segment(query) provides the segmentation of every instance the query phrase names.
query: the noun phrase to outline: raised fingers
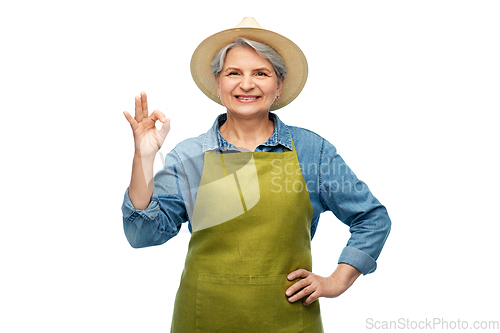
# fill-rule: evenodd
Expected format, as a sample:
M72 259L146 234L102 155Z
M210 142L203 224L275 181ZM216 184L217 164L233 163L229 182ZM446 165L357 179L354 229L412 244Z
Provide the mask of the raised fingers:
M143 114L143 118L147 118L148 116L148 109L147 96L145 92L143 90L140 95L141 95L142 109Z
M143 119L143 114L141 97L139 96L135 96L135 119L139 124Z
M147 97L146 93L142 91L140 94L140 96L136 96L135 99L135 120L139 123L144 119L148 117L148 108Z

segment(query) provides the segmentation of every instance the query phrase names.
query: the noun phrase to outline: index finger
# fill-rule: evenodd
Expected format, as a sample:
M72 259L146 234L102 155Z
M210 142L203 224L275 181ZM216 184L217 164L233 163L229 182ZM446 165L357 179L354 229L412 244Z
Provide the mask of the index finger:
M311 272L308 271L304 269L299 269L290 273L287 277L287 279L291 281L292 280L299 278L305 278L309 276Z

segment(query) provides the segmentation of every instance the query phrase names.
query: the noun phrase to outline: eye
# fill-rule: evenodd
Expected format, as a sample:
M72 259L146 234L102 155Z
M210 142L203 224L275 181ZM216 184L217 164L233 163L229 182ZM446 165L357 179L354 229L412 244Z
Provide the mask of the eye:
M238 75L238 72L234 71L230 72L226 75L231 76Z
M259 72L258 71L257 76L262 77L268 76L267 73L263 72Z

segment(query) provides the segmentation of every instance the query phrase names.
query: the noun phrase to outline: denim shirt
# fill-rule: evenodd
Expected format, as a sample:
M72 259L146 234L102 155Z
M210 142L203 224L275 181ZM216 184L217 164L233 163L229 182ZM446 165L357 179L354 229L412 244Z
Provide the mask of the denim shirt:
M364 275L371 273L376 270L376 261L390 232L391 222L385 208L372 194L365 183L359 180L337 153L335 147L322 137L306 129L285 125L273 112L268 115L274 123L274 131L269 139L257 147L254 151L278 153L293 149L292 137L313 209L313 216L311 222L311 240L314 236L321 212L331 211L339 220L348 225L351 235L339 258L339 263L346 263L356 268ZM191 218L204 165L204 153L211 150L217 150L223 153L241 151L236 147L225 140L219 132L219 128L227 119L227 114L221 114L217 118L210 130L200 136L182 141L165 157L165 165L154 177L155 187L148 207L143 210L136 210L129 198L127 189L124 198L122 209L125 235L131 246L137 248L163 244L178 233L183 222L188 222L188 229L192 233ZM276 181L273 185L280 190L292 191L294 185Z

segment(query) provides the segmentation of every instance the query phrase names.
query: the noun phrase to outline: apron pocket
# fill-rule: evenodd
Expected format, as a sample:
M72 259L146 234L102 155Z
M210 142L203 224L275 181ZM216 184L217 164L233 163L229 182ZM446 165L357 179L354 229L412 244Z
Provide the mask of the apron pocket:
M295 303L289 303L285 294L285 290L292 283L287 280L286 275L274 276L259 276L255 277L245 276L229 276L199 275L197 285L196 316L196 324L197 332L222 332L226 333L257 332L303 332L303 306L300 301Z

